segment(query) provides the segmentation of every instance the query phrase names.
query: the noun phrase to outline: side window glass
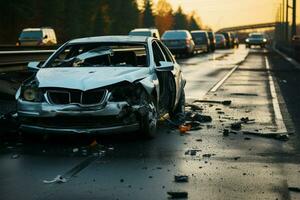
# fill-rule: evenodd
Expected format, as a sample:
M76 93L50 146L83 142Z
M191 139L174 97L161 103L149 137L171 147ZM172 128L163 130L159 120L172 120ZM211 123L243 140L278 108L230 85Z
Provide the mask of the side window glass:
M175 63L174 62L174 59L173 61L172 56L170 53L166 48L161 42L158 42L159 45L166 59L166 61L171 62Z
M153 42L152 45L154 60L156 65L159 66L160 66L160 61L165 61L165 58L160 48L156 42Z

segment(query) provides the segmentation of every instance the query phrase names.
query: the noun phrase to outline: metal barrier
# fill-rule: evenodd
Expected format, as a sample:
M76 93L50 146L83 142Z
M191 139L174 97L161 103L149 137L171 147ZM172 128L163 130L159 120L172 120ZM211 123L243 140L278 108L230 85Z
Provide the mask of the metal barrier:
M15 50L13 51L0 51L0 67L6 67L20 65L26 65L28 62L33 61L43 61L47 59L55 50Z

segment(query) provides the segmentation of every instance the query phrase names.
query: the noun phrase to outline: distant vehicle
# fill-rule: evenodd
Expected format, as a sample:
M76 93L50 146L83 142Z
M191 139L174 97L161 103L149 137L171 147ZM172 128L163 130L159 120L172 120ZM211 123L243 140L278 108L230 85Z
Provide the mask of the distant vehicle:
M246 48L251 48L251 46L261 46L259 47L264 48L268 42L266 35L262 33L250 33L248 38L245 40L246 46Z
M23 29L18 39L17 46L41 46L56 45L57 43L56 35L54 29L50 28L25 28L27 29Z
M184 54L189 56L193 55L195 46L195 44L189 31L185 30L169 30L164 33L161 38L163 42L169 49L173 54L178 54L182 55Z
M239 41L237 33L231 33L232 42L233 44L232 43L234 49L235 46L236 47L238 48L239 46Z
M213 52L215 51L216 47L216 42L215 33L211 31L207 31L210 41L210 51Z
M123 36L103 36L99 37L82 38L69 41L51 55L47 61L42 64L38 62L32 62L28 63L28 69L36 74L22 84L16 94L18 115L20 120L20 129L25 132L47 133L80 134L105 134L139 130L145 137L154 137L156 132L158 119L168 113L171 118L180 113L184 113L185 101L184 87L186 82L182 75L181 68L169 51L161 41L151 37Z
M134 29L128 33L130 34L128 35L137 36L147 36L156 38L160 40L160 35L158 29L152 28L136 28L138 29Z
M191 34L195 44L195 51L203 51L207 53L210 51L210 40L207 32L205 31L198 31L194 30L196 31L191 31Z
M217 34L215 35L216 41L216 49L222 49L226 48L226 40L224 35L222 34Z
M296 51L300 51L300 35L294 35L292 38L292 45Z
M232 48L233 48L233 43L231 35L229 32L224 32L220 34L223 34L226 40L226 48L229 48L227 49Z

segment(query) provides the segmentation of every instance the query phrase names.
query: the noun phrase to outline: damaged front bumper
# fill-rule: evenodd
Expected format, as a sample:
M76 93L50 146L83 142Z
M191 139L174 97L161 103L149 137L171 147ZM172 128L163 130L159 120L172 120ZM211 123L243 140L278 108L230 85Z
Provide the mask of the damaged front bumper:
M126 101L122 102L106 102L105 104L93 106L82 106L78 104L57 105L53 105L46 102L38 103L40 102L29 102L18 99L17 103L18 111L18 116L20 120L20 129L25 132L63 134L106 134L122 132L129 132L138 130L140 127L139 117L143 111L143 106L135 105L137 106L130 106Z

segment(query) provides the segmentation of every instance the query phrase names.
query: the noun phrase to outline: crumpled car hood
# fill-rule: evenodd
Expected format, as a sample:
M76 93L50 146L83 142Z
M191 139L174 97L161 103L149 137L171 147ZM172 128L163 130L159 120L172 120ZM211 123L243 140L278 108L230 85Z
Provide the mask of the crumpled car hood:
M36 78L38 80L40 88L45 87L56 87L61 88L76 89L84 91L94 89L105 86L114 84L123 81L133 82L137 80L142 79L150 75L150 69L147 67L87 67L75 68L71 67L69 68L43 68L38 71Z

